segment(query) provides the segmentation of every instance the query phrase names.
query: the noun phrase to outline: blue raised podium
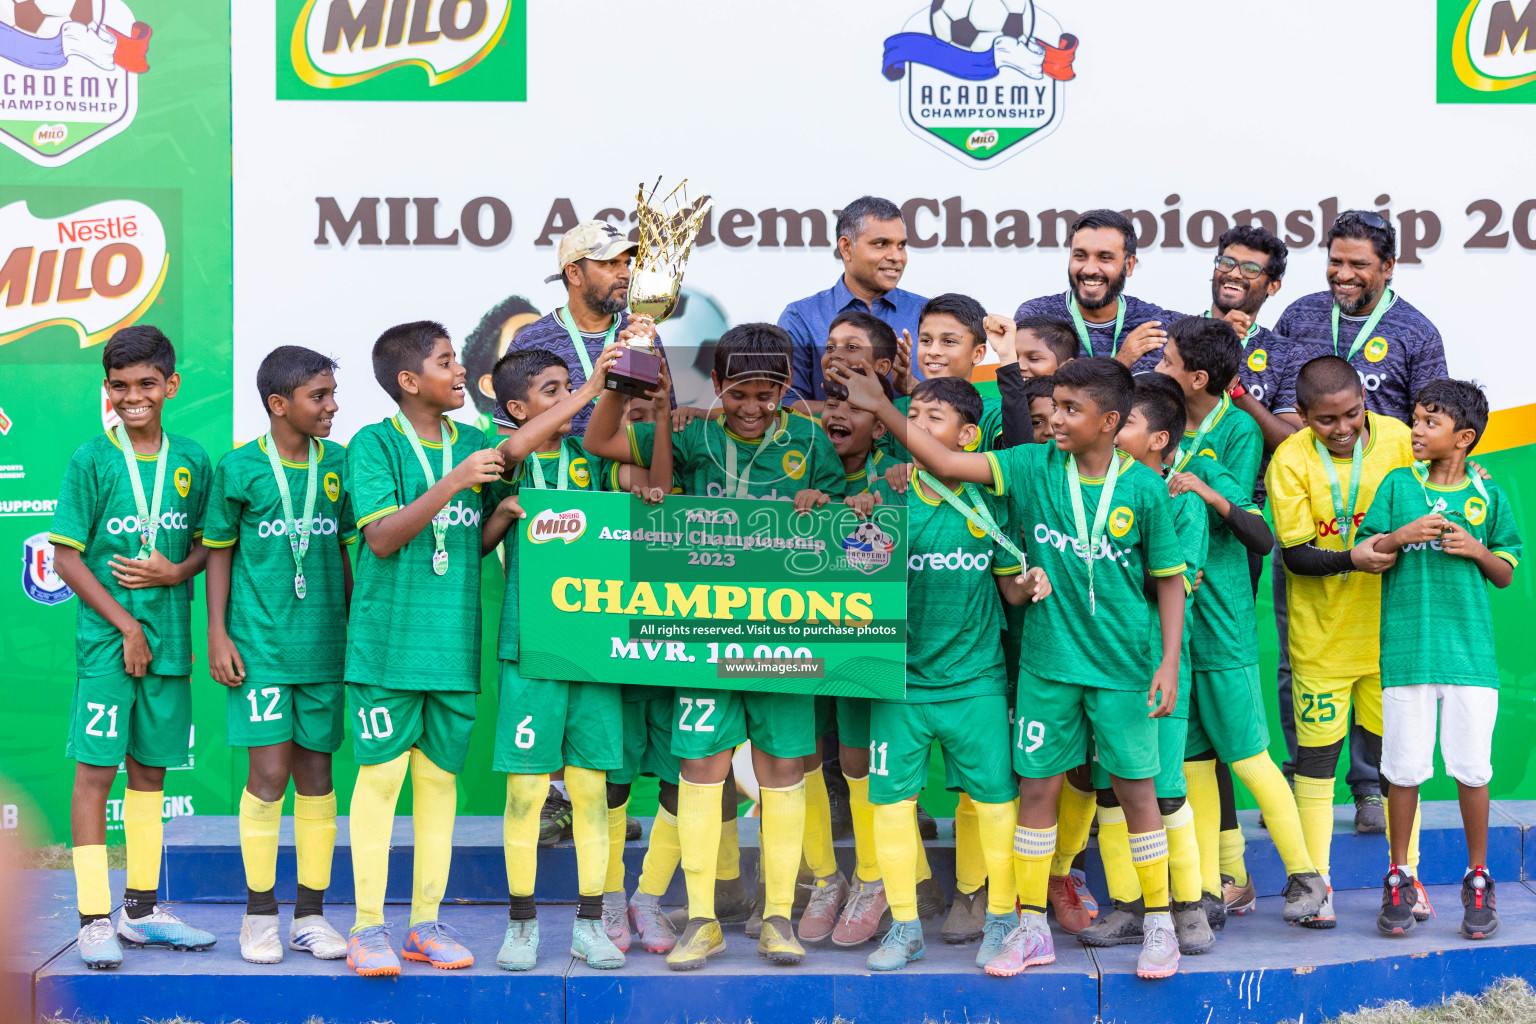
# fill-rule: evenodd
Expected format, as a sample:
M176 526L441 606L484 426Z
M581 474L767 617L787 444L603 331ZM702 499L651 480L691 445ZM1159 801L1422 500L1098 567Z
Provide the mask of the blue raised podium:
M866 951L816 947L797 969L762 962L738 926L726 928L728 951L702 970L679 975L666 970L663 958L632 948L626 969L598 972L567 955L576 878L574 848L565 844L540 852L538 888L542 957L536 971L512 975L493 966L506 918L500 818L460 818L445 921L463 931L478 963L466 971L445 972L408 962L399 980L358 978L340 962L323 963L290 951L282 965L250 966L238 957L238 927L245 891L234 818L180 818L167 825L163 889L188 921L219 934L219 945L202 955L130 950L116 972L87 972L73 952L73 905L34 928L36 953L0 963L0 983L31 980L37 1015L126 1021L180 1017L196 1021L299 1022L313 1016L328 1022L611 1022L829 1022L1010 1021L1045 1017L1062 1022L1237 1022L1312 1021L1393 997L1427 1004L1456 991L1476 992L1504 974L1536 975L1536 893L1526 886L1528 833L1536 824L1536 803L1494 803L1489 854L1504 927L1493 941L1474 943L1459 939L1459 883L1465 855L1455 804L1424 805L1421 874L1441 914L1399 940L1378 936L1374 923L1387 853L1383 836L1354 836L1349 808L1339 809L1332 858L1339 927L1324 933L1287 927L1280 921L1278 891L1285 880L1272 844L1249 812L1243 816L1248 862L1262 896L1256 913L1232 918L1213 953L1183 959L1178 976L1155 983L1134 977L1136 946L1091 951L1057 931L1057 963L1010 979L988 978L973 963L976 945L946 946L932 919L926 959L892 975L871 975L863 968ZM410 819L397 820L389 892L397 949L407 927L411 854ZM330 901L344 905L352 899L346 819L341 820ZM949 884L954 860L949 822L941 822L940 840L927 845L936 877ZM292 837L285 820L278 872L279 899L290 900L294 890ZM39 872L39 887L72 901L73 885L69 872ZM755 819L742 820L743 877L755 873ZM632 890L644 842L626 850L626 883ZM351 922L351 906L335 905L327 913L342 930ZM683 902L680 873L667 902ZM851 869L851 843L842 842L838 853ZM1089 883L1102 894L1102 879L1092 870Z

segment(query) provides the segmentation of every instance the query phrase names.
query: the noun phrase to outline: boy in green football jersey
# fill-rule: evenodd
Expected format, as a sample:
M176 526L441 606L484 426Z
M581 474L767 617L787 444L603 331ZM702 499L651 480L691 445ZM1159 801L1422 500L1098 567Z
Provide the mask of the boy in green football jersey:
M1200 852L1195 834L1193 813L1186 799L1183 760L1189 717L1191 678L1189 657L1190 631L1185 631L1180 659L1178 700L1169 716L1157 719L1160 766L1155 782L1157 800L1168 839L1169 890L1179 953L1193 955L1209 951L1216 941L1201 904ZM1108 946L1143 939L1142 920L1131 907L1142 897L1131 856L1125 817L1101 762L1091 765L1099 819L1099 849L1115 910L1077 933L1079 941L1091 946ZM1133 407L1116 437L1116 446L1162 477L1177 451L1186 413L1177 385L1159 373L1137 375ZM1207 556L1208 535L1204 505L1196 495L1187 493L1171 498L1170 505L1176 534L1185 560L1186 622ZM1160 644L1159 632L1155 627L1148 639L1155 651Z
M969 795L978 822L979 846L991 884L977 967L990 962L1016 924L1010 845L1014 826L1016 785L1008 760L1009 728L1002 640L1002 597L1017 606L1046 597L1051 589L1039 568L1022 575L1022 552L998 524L1007 521L1005 503L994 487L983 490L932 473L921 460L913 467L905 502L908 511L907 692L903 701L872 700L869 715L869 782L878 857L894 924L867 962L871 971L893 971L925 955L916 893L917 836L914 803L927 778L930 746L938 740L952 774L951 786ZM983 402L973 386L958 378L936 377L917 384L908 409L909 434L929 435L948 450L961 451L974 440Z
M1240 828L1221 829L1221 822L1236 814L1218 777L1218 762L1233 771L1256 798L1288 876L1283 919L1296 924L1318 913L1327 889L1306 848L1294 796L1268 752L1269 733L1259 681L1254 594L1250 572L1250 556L1265 557L1273 547L1273 535L1252 500L1263 438L1251 418L1231 405L1225 387L1236 375L1243 351L1235 333L1225 321L1189 316L1173 323L1160 365L1172 371L1162 378L1191 401L1184 438L1169 478L1170 494L1195 493L1207 506L1210 541L1203 585L1195 596L1190 632L1194 688L1185 771L1201 847L1202 886L1211 920L1224 921L1228 901L1237 914L1253 909L1253 884L1242 858L1243 838Z
M465 371L442 324L422 320L389 328L373 344L374 377L400 408L397 414L357 432L348 448L346 464L356 522L362 534L349 617L345 673L354 711L349 717L358 774L349 811L357 912L348 947L348 963L361 975L396 976L401 970L382 917L395 805L408 769L413 777L415 861L410 927L402 955L446 969L471 966L474 957L437 918L449 874L459 774L466 756L479 688L481 519L495 508L489 487L502 473L503 459L479 429L450 420L446 414L465 405Z
M668 957L669 968L696 969L725 947L713 904L723 788L734 748L750 738L762 800L761 850L766 898L759 941L759 954L776 963L799 964L805 955L788 922L804 839L805 789L803 761L816 747L814 701L810 695L678 689L674 715L673 752L682 759L678 819L690 907L687 929ZM717 341L711 377L722 407L721 419L696 419L672 436L674 477L684 493L712 497L792 501L801 512L820 507L846 490L845 470L835 449L813 420L780 409L789 380L791 340L786 332L773 324L751 323L732 327ZM659 424L633 424L620 431L621 399L607 392L599 401L583 441L587 451L599 457L648 467Z
M1045 916L1050 872L1057 845L1056 811L1063 773L1081 764L1090 726L1130 830L1129 841L1147 909L1139 975L1164 978L1179 955L1168 905L1167 840L1154 790L1159 764L1156 719L1169 715L1176 703L1184 608L1183 564L1163 482L1145 467L1114 449L1114 437L1133 404L1134 384L1128 368L1108 358L1086 358L1058 367L1052 425L1056 444L1025 445L989 453L951 452L920 431L907 430L906 447L933 472L1006 492L1015 517L1025 526L1026 554L1052 579L1053 599L1031 607L1025 617L1023 643L1032 665L1048 665L1056 678L1044 678L1020 665L1013 768L1021 776L1014 868L1023 917L986 968L989 974L1009 976L1056 958ZM834 370L833 378L849 388L852 404L875 410L890 430L903 425L893 406L860 378ZM1160 653L1144 642L1151 626L1150 605L1142 591L1144 571L1156 578Z
M265 356L257 372L257 384L271 423L266 434L226 454L214 473L204 538L208 550L209 671L215 681L227 687L226 718L229 745L248 748L248 778L240 799L239 828L248 892L240 936L241 956L251 963L280 963L283 954L274 889L282 804L290 776L295 784L294 839L298 873L297 899L287 945L326 960L346 956L346 942L321 914L336 838L336 803L330 764L345 732L344 658L347 605L352 583L351 562L344 547L356 541L345 473L345 447L327 440L337 408L334 359L300 346L281 346Z
M500 662L497 733L492 768L507 774L504 838L510 898L509 924L496 964L505 970L526 971L536 966L539 935L534 899L540 812L548 791L550 773L564 768L577 854L579 899L570 952L602 970L623 966L625 956L605 930L603 919L604 885L609 872L610 832L606 773L623 767L624 717L619 685L528 678L519 669L518 627L519 533L508 531L523 512L509 492L514 489L601 490L610 467L586 454L579 440L570 436L571 418L604 392L608 371L622 351L612 344L599 355L590 378L577 390L571 388L569 368L557 354L543 349L512 350L498 361L492 375L498 406L517 428L498 447L508 471L494 489L498 504L482 525L482 546L489 552L506 537L506 589L497 644ZM664 438L655 471L670 483L669 453ZM622 837L625 809L617 808L617 823Z
M1415 464L1387 473L1358 531L1382 553L1397 552L1397 562L1383 574L1380 635L1383 714L1381 776L1388 784L1391 858L1377 927L1386 935L1403 935L1415 926L1416 886L1407 862L1420 785L1432 776L1437 707L1440 717L1440 749L1447 773L1456 779L1468 854L1461 895L1464 911L1460 934L1469 939L1490 939L1499 929L1493 879L1486 866L1491 744L1498 708L1498 676L1487 584L1508 588L1523 549L1510 498L1494 483L1467 469L1467 458L1487 426L1488 402L1479 386L1444 378L1426 385L1416 396L1411 439Z
M79 598L76 644L77 673L66 754L77 762L70 822L81 929L77 949L88 968L116 968L122 961L121 944L203 950L215 944L213 935L185 924L156 900L163 840L162 811L164 770L187 762L191 732L190 580L205 567L206 551L201 542L210 474L209 460L198 443L162 429L163 404L175 396L180 384L172 344L157 327L137 324L117 331L102 349L106 395L120 423L77 448L66 467L49 539L55 546L55 571ZM128 863L124 910L113 932L105 840L106 803L120 764L128 771L123 814Z

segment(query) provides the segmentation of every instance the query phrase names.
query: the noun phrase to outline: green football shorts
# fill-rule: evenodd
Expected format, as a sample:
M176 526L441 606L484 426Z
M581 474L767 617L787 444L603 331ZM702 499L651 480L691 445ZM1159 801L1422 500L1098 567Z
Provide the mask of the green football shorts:
M438 766L449 773L458 774L464 765L475 720L478 696L474 690L440 691L401 690L369 684L348 683L352 709L349 721L353 742L353 759L360 765L388 763L416 746Z
M701 759L735 747L750 740L755 748L770 756L782 758L798 758L813 754L816 746L814 697L810 695L726 690L677 688L674 692L672 752L682 759Z
M1113 775L1127 779L1155 778L1160 771L1157 720L1149 718L1145 690L1118 690L1054 681L1037 676L1021 667L1014 730L1013 764L1017 775L1028 778L1051 778L1081 764L1091 727L1100 764Z
M141 765L169 768L186 764L189 758L192 720L189 676L167 677L150 674L136 680L124 671L110 675L77 679L72 699L66 756L84 764L102 767L117 767L130 754Z
M999 694L928 703L872 701L870 712L870 802L876 804L891 804L916 796L926 785L929 774L929 753L932 742L938 741L946 757L946 778L951 788L968 793L975 802L993 804L1010 802L1018 793L1008 754L1008 721L1006 696Z
M868 698L848 697L836 697L836 725L839 743L844 746L863 749L868 748L870 743L870 718L872 701Z
M233 747L257 747L292 741L304 749L331 754L339 750L345 730L346 700L343 683L282 684L253 682L248 679L241 686L229 688L226 703L227 744Z
M521 675L517 661L500 660L498 680L498 713L492 765L494 771L521 774L543 774L556 772L566 765L602 771L619 770L623 764L624 715L621 689L619 684L533 679Z
M1191 756L1215 750L1219 759L1229 765L1267 751L1269 743L1269 731L1259 680L1258 665L1194 672L1194 684L1186 753Z
M630 785L639 775L648 775L675 785L679 782L680 761L671 751L674 691L669 687L634 685L624 685L623 690L623 763L621 769L608 772L608 782L620 785Z
M1181 798L1187 796L1187 786L1183 770L1184 754L1190 722L1170 716L1156 720L1159 758L1160 765L1155 780L1155 795L1161 799ZM1112 789L1109 772L1096 757L1092 766L1092 782L1095 789Z

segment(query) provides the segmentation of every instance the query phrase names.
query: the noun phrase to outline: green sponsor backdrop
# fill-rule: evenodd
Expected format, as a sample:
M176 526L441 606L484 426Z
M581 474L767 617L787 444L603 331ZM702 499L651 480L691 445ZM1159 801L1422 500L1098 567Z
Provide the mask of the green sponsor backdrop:
M523 490L520 498L528 517L519 524L520 661L523 674L538 678L894 698L905 693L906 514L904 508L882 508L867 522L841 503L801 515L788 502L675 497L651 507L626 494ZM792 659L820 659L821 676L731 676L721 666L732 659Z
M0 207L23 200L34 218L65 217L93 204L118 198L147 205L165 228L169 265L163 288L139 321L159 325L175 342L183 388L165 410L168 429L197 439L215 459L230 447L232 414L229 18L226 4L133 0L133 16L152 27L146 70L139 75L137 115L123 132L61 166L42 167L11 151L0 151ZM21 786L43 820L17 819L36 839L66 840L73 767L63 755L74 669L75 598L49 605L27 596L22 559L26 539L49 528L50 513L10 503L56 499L64 466L76 446L103 429L100 344L85 348L73 327L49 325L0 346L0 403L10 427L0 439L0 508L0 547L12 566L0 635L0 684L8 704L0 729L0 787ZM166 775L167 815L229 811L231 758L223 740L223 698L203 672L205 623L200 578L194 608L194 749L192 766ZM74 244L61 236L18 243L67 250ZM120 803L108 809L109 835L120 834ZM11 256L19 241L0 238L0 261ZM83 319L96 298L78 302ZM160 266L146 254L146 275Z

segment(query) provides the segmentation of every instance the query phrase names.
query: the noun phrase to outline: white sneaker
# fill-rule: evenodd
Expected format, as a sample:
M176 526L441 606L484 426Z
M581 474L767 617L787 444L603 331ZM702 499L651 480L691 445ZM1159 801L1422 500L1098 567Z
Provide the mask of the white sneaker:
M308 952L318 959L324 960L341 959L347 955L347 940L321 915L310 915L292 920L289 933L288 947L295 951Z
M279 933L279 918L275 915L248 915L242 915L240 935L240 953L245 961L258 964L279 964L283 958L283 948Z

